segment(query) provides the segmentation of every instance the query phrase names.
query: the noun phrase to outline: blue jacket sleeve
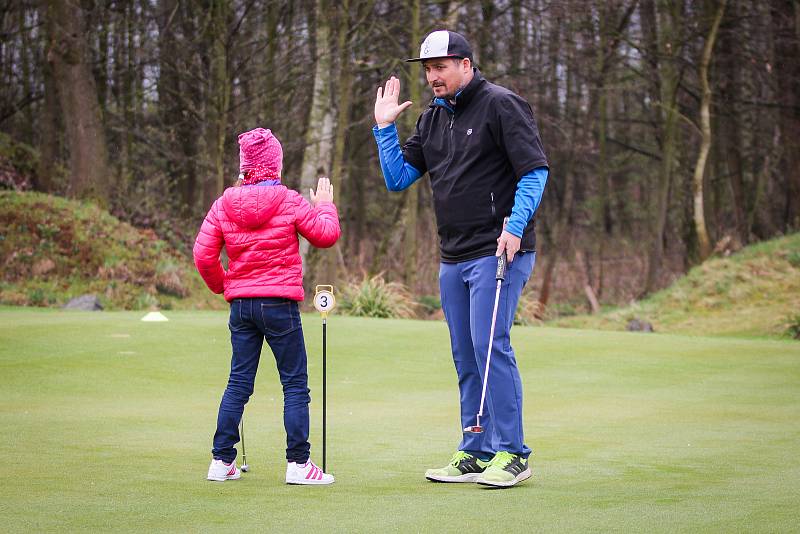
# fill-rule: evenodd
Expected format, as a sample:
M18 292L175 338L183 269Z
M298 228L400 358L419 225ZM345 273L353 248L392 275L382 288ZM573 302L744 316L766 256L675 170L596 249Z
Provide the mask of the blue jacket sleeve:
M405 161L400 144L396 126L393 123L383 129L373 126L373 133L377 143L380 162L387 189L391 191L401 191L407 188L420 178L421 172Z
M505 230L518 237L522 237L524 230L536 211L541 201L548 177L549 171L547 167L538 167L533 170L523 175L518 182L513 209Z

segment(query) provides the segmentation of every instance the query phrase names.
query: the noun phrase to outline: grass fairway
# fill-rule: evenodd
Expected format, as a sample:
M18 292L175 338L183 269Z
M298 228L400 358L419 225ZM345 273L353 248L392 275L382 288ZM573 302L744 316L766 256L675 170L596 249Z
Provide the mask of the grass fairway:
M525 421L528 443L534 450L533 479L510 490L428 483L423 469L446 462L460 439L457 386L444 323L363 319L334 316L329 319L328 417L328 467L338 478L332 487L285 486L281 393L271 354L265 349L254 395L245 413L248 461L252 470L239 481L212 483L205 480L211 436L229 365L229 343L225 313L167 312L169 323L141 323L142 312L80 313L0 308L0 422L5 431L0 450L5 461L0 492L4 531L182 531L372 532L681 531L796 531L800 520L800 343L792 342L514 327L514 340L525 389ZM321 463L321 330L318 315L303 317L310 356L313 457Z

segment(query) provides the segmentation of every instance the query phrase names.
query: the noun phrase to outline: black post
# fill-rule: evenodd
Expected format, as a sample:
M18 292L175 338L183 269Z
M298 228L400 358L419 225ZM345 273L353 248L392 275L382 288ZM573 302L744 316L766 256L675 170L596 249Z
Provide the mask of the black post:
M323 372L323 404L322 415L323 419L322 426L322 454L323 472L327 472L326 467L326 319L323 319L323 336L322 340L323 346L323 358L322 362Z

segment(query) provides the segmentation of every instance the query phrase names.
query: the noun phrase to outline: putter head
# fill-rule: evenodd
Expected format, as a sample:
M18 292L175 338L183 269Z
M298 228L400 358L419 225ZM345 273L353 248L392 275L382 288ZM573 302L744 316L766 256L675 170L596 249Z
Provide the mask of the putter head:
M241 469L242 472L248 472L249 470L249 466L247 464L243 464L240 469Z
M464 428L464 432L473 433L482 433L483 431L483 427L479 425L474 425L472 426L468 426Z

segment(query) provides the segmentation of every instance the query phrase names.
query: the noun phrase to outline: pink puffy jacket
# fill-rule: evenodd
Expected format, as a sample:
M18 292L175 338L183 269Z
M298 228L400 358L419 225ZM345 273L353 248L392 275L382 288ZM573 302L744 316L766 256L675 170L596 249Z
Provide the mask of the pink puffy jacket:
M333 202L321 202L314 208L298 193L281 185L231 187L213 204L202 225L193 248L194 261L199 272L212 292L223 293L227 302L239 297L282 297L299 301L303 300L302 265L299 249L298 233L304 237L315 247L326 248L334 245L341 234L337 210ZM228 270L224 270L219 257L224 244L229 259Z

